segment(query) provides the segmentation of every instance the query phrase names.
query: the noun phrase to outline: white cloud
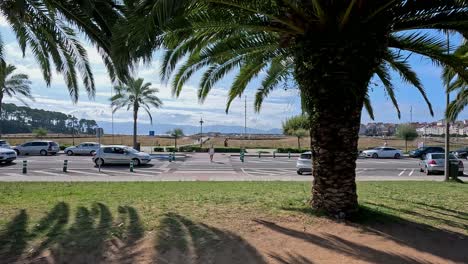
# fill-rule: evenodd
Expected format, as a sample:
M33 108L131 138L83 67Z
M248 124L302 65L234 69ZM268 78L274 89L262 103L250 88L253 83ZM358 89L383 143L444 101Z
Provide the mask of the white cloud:
M0 13L0 27L5 27L9 26L9 25L6 20L4 16Z

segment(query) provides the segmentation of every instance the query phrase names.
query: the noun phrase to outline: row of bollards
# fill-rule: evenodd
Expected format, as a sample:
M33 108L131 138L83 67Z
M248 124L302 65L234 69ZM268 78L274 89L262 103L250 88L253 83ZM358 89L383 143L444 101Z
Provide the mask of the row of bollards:
M28 169L27 166L28 163L27 160L23 160L22 167L22 172L23 174L27 174ZM64 160L62 171L66 173L68 170L68 160ZM130 163L130 172L134 172L134 164L133 159Z

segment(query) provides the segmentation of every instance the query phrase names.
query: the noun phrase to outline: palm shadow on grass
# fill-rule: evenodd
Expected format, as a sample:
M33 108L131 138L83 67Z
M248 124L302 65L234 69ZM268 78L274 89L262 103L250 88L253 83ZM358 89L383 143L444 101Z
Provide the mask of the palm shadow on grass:
M118 206L117 211L117 216L113 217L108 207L101 203L94 203L90 207L78 206L72 218L70 206L66 203L60 202L50 209L36 225L28 229L28 215L26 210L21 210L6 226L5 230L0 231L0 263L100 263L104 262L123 263L138 263L142 255L150 258L145 261L153 263L198 263L261 264L266 262L259 252L251 245L239 236L231 232L212 227L202 223L196 223L186 217L173 213L166 214L162 217L160 227L156 231L155 245L150 248L150 252L142 252L144 232L143 224L136 209L130 206ZM301 258L290 255L292 260Z
M28 217L26 210L22 210L7 224L5 229L0 232L0 263L13 263L18 260L22 263L32 262L38 259L47 251L47 263L96 263L104 260L109 245L109 241L115 234L119 234L123 244L122 248L129 247L143 235L143 228L135 209L128 206L119 208L119 219L124 220L123 224L116 226L113 222L113 217L108 207L101 203L95 203L89 208L81 206L77 208L73 221L71 223L69 205L63 202L59 202L32 228L28 229ZM26 247L32 247L31 251L25 252Z
M468 263L468 256L466 252L468 236L462 234L440 229L424 224L413 222L394 215L383 212L361 204L358 213L346 222L346 224L352 225L362 230L362 232L381 236L422 252L424 252L458 263ZM328 235L324 238L275 225L276 224L259 220L259 223L275 231L292 236L328 249L334 250L338 253L351 256L366 261L377 263L421 263L421 260L377 250L333 235ZM282 210L294 211L321 217L324 215L317 212L310 208L290 207L283 207ZM375 206L395 210L403 210L378 204L372 205ZM406 213L411 213L419 217L427 217L418 213L406 210ZM467 226L456 222L457 227L462 228ZM445 224L455 224L451 220ZM445 220L436 218L435 220Z

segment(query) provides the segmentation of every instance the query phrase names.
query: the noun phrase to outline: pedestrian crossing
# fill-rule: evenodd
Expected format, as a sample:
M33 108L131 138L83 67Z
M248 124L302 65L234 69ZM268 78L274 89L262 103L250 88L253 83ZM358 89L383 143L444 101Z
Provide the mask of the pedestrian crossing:
M170 167L172 166L172 173L194 173L198 172L209 173L236 173L228 157L221 155L216 155L211 163L208 155L206 156L193 156L188 158L183 162L176 162L172 164L168 166Z

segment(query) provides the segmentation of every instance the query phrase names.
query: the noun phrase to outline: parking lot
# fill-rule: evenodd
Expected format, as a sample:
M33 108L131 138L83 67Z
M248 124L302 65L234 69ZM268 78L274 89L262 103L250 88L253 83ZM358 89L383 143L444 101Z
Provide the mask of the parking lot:
M92 161L91 156L68 156L61 154L54 156L20 156L13 164L0 164L0 181L130 181L172 181L197 180L312 180L311 174L297 175L295 167L297 157L260 157L246 156L243 163L238 156L232 156L228 154L216 154L213 164L209 160L208 155L204 153L193 153L185 155L178 155L175 161L170 162L167 154L152 155L152 160L149 164L136 167L132 173L128 165L105 165L100 170ZM427 176L419 171L418 164L420 160L411 158L395 159L374 159L358 158L356 173L358 180L442 180L443 175L435 175ZM22 173L24 160L27 160L27 173ZM64 160L68 161L67 172L63 172Z

